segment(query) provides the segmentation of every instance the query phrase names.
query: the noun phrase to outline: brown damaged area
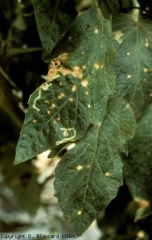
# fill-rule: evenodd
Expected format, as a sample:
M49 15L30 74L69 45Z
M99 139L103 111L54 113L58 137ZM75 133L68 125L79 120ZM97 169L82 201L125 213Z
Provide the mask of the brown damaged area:
M82 75L83 76L81 67L77 66L72 69L72 70L67 68L64 66L67 61L69 57L69 54L68 53L64 53L58 56L58 57L53 59L50 64L49 67L49 69L47 77L47 81L51 81L58 77L62 76L62 75L64 76L68 74L70 74L80 79L82 79Z

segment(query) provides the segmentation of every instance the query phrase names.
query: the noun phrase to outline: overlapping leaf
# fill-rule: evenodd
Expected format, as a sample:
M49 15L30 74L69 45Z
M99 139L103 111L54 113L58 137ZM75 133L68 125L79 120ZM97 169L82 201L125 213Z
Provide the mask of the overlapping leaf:
M44 1L38 0L32 0L33 6L34 6L35 14L36 19L40 37L43 46L46 54L45 58L47 58L47 54L51 54L50 53L53 48L75 19L77 15L76 11L75 10L75 6L74 1L64 0L42 0Z
M139 122L137 127L136 134L133 140L131 142L130 140L129 149L129 156L124 162L125 166L124 170L125 176L126 181L131 192L135 200L136 199L144 199L150 202L152 201L152 157L151 159L152 153L152 105L150 105L150 106L147 110L144 115Z
M147 105L147 104L151 103L152 75L152 66L151 62L152 46L152 27L151 23L141 19L137 22L133 21L131 16L127 14L118 14L120 15L113 18L113 30L114 42L116 50L116 74L118 81L117 86L120 91L120 95L126 98L132 106L138 119L141 116Z
M20 137L17 148L16 159L16 164L25 161L46 150L49 148L60 151L59 146L63 149L64 144L75 141L77 142L75 147L66 153L57 168L55 186L60 205L65 217L71 225L74 231L81 234L105 207L116 195L119 187L122 183L122 163L119 154L121 152L125 152L126 139L130 139L133 136L135 127L135 120L133 112L129 104L123 99L114 97L115 93L115 76L113 71L114 53L111 36L111 23L103 18L98 7L94 6L80 14L76 21L56 45L52 52L52 57L50 60L50 67L48 75L48 81L33 93L29 101L29 109L27 112L24 125Z
M120 8L120 1L118 0L98 0L98 3L103 14L103 16L109 18L110 15L113 14L117 14L119 12Z
M132 138L134 130L134 122L132 116L132 111L127 103L121 99L117 98L111 101L108 105L107 113L106 113L102 124L95 125L91 125L84 137L83 140L76 144L74 148L65 154L61 161L56 168L56 177L55 184L56 194L65 217L71 225L71 226L79 235L83 232L116 195L118 190L122 183L122 163L119 154L119 152L125 151L126 138Z

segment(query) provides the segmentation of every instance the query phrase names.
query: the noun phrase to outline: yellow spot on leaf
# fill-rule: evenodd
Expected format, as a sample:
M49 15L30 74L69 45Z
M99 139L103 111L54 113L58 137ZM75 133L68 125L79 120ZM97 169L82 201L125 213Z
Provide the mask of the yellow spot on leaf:
M94 33L96 34L100 31L98 29L95 29Z
M122 43L122 39L120 38L124 35L123 34L121 31L117 31L113 33L115 41L116 40L120 45Z
M82 211L78 211L77 214L80 215L82 214Z
M152 97L152 93L150 93L150 97Z
M149 47L149 43L147 41L145 44L145 47Z
M86 69L86 65L83 65L82 68L84 71Z
M148 70L147 68L144 68L144 71L145 73L149 71Z
M87 87L88 83L88 80L87 79L83 79L81 82L81 84L83 87Z
M48 109L47 114L51 114L51 110L50 112Z
M75 92L77 88L77 86L75 84L72 88L72 92Z
M128 51L127 55L129 56L130 54Z
M33 123L36 123L38 121L35 119L34 118Z
M88 108L91 108L91 106L92 105L88 104Z
M87 95L90 93L87 91L84 93Z
M78 165L76 168L78 171L84 168L83 167L82 165Z

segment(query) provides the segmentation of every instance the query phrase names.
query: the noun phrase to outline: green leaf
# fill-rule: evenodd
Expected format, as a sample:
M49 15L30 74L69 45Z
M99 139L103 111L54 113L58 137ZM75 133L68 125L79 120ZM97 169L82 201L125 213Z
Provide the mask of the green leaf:
M118 152L126 151L125 145L126 139L133 137L135 121L132 118L132 110L126 101L117 98L110 101L108 105L107 111L104 117L103 122L96 125L91 125L84 137L73 149L67 152L59 163L56 169L56 178L55 183L56 196L58 197L59 203L65 217L73 229L78 234L82 234L82 233L108 204L116 195L119 188L122 184L122 162Z
M137 22L133 21L131 16L127 14L118 14L120 15L113 18L113 31L114 43L116 50L116 62L115 66L117 79L117 86L120 91L121 97L125 97L126 100L129 101L135 112L136 118L140 117L148 104L151 103L152 95L152 82L151 78L152 72L151 56L152 50L152 27L151 22L146 21L141 19Z
M75 19L77 15L77 13L75 9L75 6L74 1L66 0L36 0L32 0L32 1L34 8L37 25L42 44L44 48L45 52L45 54L44 58L47 59L47 55L50 54L51 51L56 44L67 30L72 23Z
M53 50L50 62L47 82L43 84L32 94L29 100L29 108L26 114L24 125L18 142L15 163L19 163L25 161L46 150L49 148L53 150L52 154L58 153L71 142L75 142L76 146L64 155L56 170L56 175L55 186L60 205L65 217L70 223L72 227L80 235L107 205L111 199L115 197L119 188L122 183L122 163L119 154L121 152L126 152L126 140L132 138L135 130L135 118L132 110L130 106L125 100L115 97L116 92L115 85L115 77L113 69L114 61L114 49L112 43L111 22L102 17L101 12L97 6L93 6L88 10L81 13Z
M138 200L139 199L144 199L150 202L152 201L152 177L151 179L152 171L152 158L151 160L152 152L152 105L150 105L150 106L145 113L141 119L138 123L137 127L136 134L133 140L130 141L129 148L129 154L128 158L124 161L124 169L125 179L129 188L130 191L134 199Z

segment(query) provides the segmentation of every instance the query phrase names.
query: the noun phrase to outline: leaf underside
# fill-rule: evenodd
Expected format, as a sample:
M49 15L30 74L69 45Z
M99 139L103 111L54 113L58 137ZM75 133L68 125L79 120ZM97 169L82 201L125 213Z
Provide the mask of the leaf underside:
M113 72L114 56L114 50L112 45L111 28L111 22L103 18L98 7L92 6L89 10L82 12L53 50L48 75L48 81L40 86L31 96L29 100L29 108L26 114L25 120L17 147L16 156L16 164L27 160L48 149L53 149L53 154L71 142L75 142L76 146L72 149L66 152L56 169L55 189L61 209L65 217L70 224L72 228L77 234L81 234L116 195L118 190L122 183L122 162L119 155L120 152L126 152L126 140L133 137L135 128L135 119L132 109L128 103L124 100L115 96L116 91L115 86L115 76Z
M117 78L117 86L120 91L120 96L125 98L129 102L133 108L137 119L141 117L146 108L152 101L152 95L151 91L152 87L152 66L151 62L152 44L152 27L151 22L146 21L141 18L136 22L133 21L131 15L127 14L120 14L113 17L113 33L114 45L116 49L116 58L115 71Z

